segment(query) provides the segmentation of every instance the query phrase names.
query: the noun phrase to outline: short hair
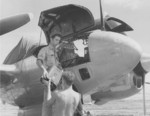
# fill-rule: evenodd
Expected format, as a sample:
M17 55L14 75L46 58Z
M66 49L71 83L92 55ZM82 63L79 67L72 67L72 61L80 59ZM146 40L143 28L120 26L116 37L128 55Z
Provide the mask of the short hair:
M64 71L62 74L62 78L66 83L66 84L70 86L71 85L73 84L75 77L74 73L70 71Z
M50 37L53 39L55 39L53 38L57 36L61 38L62 38L62 35L60 34L55 34Z

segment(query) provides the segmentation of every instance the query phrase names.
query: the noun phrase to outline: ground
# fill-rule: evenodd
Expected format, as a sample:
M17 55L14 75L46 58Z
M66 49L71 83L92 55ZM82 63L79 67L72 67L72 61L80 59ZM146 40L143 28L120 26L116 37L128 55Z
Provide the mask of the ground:
M139 93L135 95L125 99L112 101L100 106L88 104L85 104L84 107L85 110L89 110L95 116L143 116L143 91L140 91ZM15 107L7 104L3 105L1 102L0 107L0 116L10 116L11 113L11 116L16 116L17 114L17 109L19 109ZM146 84L145 88L146 88L146 105L147 115L145 116L150 116L150 85ZM88 97L87 100L88 102Z

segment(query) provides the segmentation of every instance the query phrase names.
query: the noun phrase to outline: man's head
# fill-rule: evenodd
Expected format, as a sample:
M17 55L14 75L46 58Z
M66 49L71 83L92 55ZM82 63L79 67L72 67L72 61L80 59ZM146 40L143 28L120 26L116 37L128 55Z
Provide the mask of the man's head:
M62 84L64 85L71 86L73 84L75 77L74 73L73 73L70 71L64 71L62 75Z
M51 36L51 44L55 46L57 46L59 44L62 37L60 34L55 34Z

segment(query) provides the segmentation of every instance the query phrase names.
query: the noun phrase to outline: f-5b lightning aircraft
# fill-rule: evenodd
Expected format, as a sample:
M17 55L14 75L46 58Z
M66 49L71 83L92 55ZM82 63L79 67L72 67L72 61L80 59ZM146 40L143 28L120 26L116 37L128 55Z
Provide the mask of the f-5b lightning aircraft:
M132 31L133 29L127 24L121 20L107 15L103 16L102 8L100 5L101 13L101 18L96 20L94 18L92 14L88 9L84 7L79 5L70 4L66 5L57 7L42 11L40 16L38 25L40 26L43 31L45 35L47 44L51 42L49 38L52 34L58 33L58 32L62 34L62 42L68 41L67 42L59 55L60 62L62 66L65 70L69 70L75 73L76 77L74 84L75 88L83 95L90 95L92 100L95 101L95 104L100 105L112 100L116 99L120 99L128 97L138 93L144 86L145 82L145 74L150 71L150 57L142 52L142 49L139 44L125 34L126 31ZM39 68L36 63L37 55L39 51L45 45L35 43L28 40L22 38L18 44L9 54L1 66L0 85L1 99L6 102L19 107L19 111L18 116L41 116L41 109L43 98L43 86L40 82L40 78L42 74L42 72ZM0 35L4 34L21 26L25 24L30 21L30 17L28 14L24 14L1 20L0 23L1 28ZM77 49L73 43L77 40L82 40L84 47L84 55L82 58L73 52Z

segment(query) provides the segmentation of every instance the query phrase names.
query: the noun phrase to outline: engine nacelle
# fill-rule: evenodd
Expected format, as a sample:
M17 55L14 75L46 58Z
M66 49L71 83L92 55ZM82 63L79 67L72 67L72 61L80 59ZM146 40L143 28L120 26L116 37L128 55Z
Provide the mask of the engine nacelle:
M91 99L95 101L95 104L100 105L101 105L111 100L121 99L126 98L138 93L142 88L143 82L142 84L142 79L139 75L138 77L133 71L130 73L125 75L119 79L119 80L112 84L108 87L104 88L98 92L91 95Z

